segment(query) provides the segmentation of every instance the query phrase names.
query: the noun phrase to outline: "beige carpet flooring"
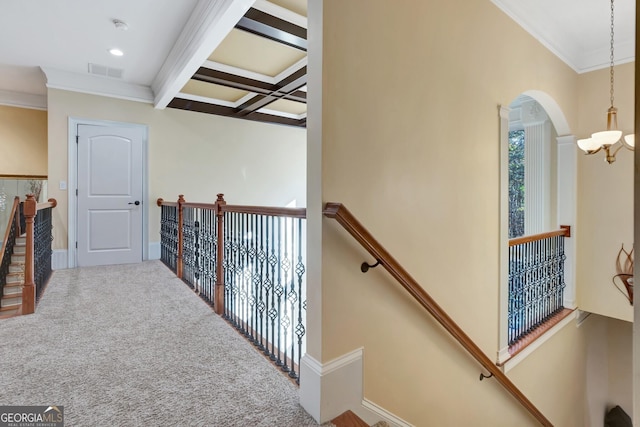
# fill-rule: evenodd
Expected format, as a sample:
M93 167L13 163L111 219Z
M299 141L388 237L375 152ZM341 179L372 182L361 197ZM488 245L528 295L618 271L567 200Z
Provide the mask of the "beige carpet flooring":
M66 426L286 426L297 427L317 425L299 405L297 388L165 267L157 260L134 265L95 267L55 271L35 314L0 321L0 405L64 405Z

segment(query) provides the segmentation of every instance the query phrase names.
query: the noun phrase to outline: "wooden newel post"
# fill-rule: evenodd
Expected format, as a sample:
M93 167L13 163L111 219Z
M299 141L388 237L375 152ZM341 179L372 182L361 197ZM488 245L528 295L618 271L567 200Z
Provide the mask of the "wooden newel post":
M217 194L217 199L215 203L215 209L217 220L217 229L216 260L216 279L214 301L214 311L219 315L223 315L225 310L224 291L225 287L224 280L224 272L223 268L224 258L224 214L221 207L227 204L222 193L219 194Z
M24 270L24 283L22 293L22 315L31 314L35 312L35 293L34 270L34 219L37 213L37 202L33 194L28 194L23 207L23 213L25 218L26 230L26 250Z
M179 195L178 202L178 245L177 252L176 275L181 279L183 275L183 205L185 202L184 195Z

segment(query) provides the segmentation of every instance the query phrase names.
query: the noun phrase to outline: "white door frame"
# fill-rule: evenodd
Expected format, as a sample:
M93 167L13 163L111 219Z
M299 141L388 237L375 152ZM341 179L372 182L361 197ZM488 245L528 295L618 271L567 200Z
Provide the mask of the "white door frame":
M76 246L77 238L77 178L78 152L76 140L77 130L77 125L111 126L141 128L143 133L142 150L143 161L142 170L143 187L142 192L142 244L142 260L148 260L148 245L149 247L148 229L148 127L145 125L130 123L69 117L68 122L68 181L67 185L68 199L68 268L75 268L77 265L77 250Z

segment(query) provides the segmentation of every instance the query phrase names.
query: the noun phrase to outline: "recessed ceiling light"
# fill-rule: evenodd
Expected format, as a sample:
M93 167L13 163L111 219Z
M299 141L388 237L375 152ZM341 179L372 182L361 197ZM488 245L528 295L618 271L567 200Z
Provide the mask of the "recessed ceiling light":
M123 56L123 54L124 54L122 50L115 48L113 48L109 50L110 53L115 56Z

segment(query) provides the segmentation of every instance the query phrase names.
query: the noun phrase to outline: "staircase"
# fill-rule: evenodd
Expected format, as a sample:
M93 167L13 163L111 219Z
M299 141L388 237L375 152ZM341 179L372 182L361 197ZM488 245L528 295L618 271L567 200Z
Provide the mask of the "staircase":
M333 425L335 427L370 427L367 423L350 410L348 410L339 416L333 419L329 425ZM388 423L384 421L380 421L371 426L372 427L389 427Z
M22 289L24 282L24 274L26 246L26 237L22 236L16 238L8 274L6 278L6 283L3 289L0 299L0 317L10 317L18 314L22 301Z

